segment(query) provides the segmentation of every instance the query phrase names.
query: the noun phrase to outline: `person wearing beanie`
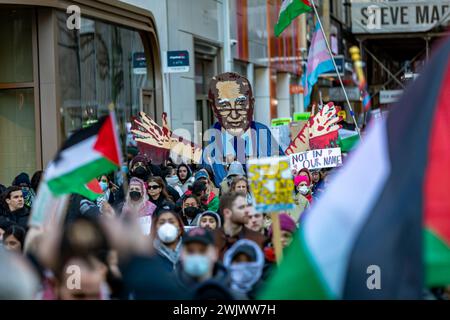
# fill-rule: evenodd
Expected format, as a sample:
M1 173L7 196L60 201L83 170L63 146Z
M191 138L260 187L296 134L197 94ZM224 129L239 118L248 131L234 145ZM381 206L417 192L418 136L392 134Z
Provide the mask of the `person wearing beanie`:
M281 233L281 242L283 251L292 241L293 236L297 228L295 221L286 213L280 213L279 216L280 225ZM272 244L264 249L264 253L266 258L269 262L275 262L276 258L273 244ZM272 239L273 231L272 226L270 226L268 234L270 239Z
M230 191L231 184L234 178L239 177L245 177L245 172L241 163L237 161L233 161L229 166L228 171L226 176L223 180L220 185L220 194L224 194Z
M308 196L308 191L306 196L302 194L301 190L304 192L309 190L308 186L309 182L307 176L295 176L294 179L294 184L296 188L296 194L294 198L295 206L293 209L286 211L295 221L299 220L302 213L310 207L310 201L307 196ZM309 193L310 195L310 190Z
M306 198L307 198L311 204L312 198L310 186L310 181L308 177L307 176L299 175L294 178L294 182L297 192L298 192Z
M216 212L210 211L206 211L197 216L196 223L197 226L203 228L214 230L221 228L221 221L220 216Z

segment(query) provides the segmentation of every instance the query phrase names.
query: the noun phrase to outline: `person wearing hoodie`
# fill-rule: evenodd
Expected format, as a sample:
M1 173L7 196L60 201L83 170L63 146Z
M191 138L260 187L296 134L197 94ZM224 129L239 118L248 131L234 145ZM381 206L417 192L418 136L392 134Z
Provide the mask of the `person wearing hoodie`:
M231 184L234 178L241 176L245 176L245 172L244 171L243 166L240 162L236 161L234 161L230 163L228 170L227 175L220 185L220 193L221 195L226 193L230 191Z
M192 194L198 197L201 201L204 206L209 210L217 212L219 208L219 197L211 190L211 186L206 173L202 171L196 172L196 180L190 188L184 195L188 195Z
M181 263L177 265L176 275L182 286L187 290L191 290L194 292L199 285L208 280L214 280L228 288L230 284L230 279L227 270L218 260L218 251L214 244L214 236L212 232L206 229L200 228L196 228L189 231L183 238L183 243L180 258Z
M265 263L264 254L260 247L253 241L246 239L241 239L234 244L225 254L224 259L224 265L230 274L231 280L231 288L234 294L241 299L255 299L255 289L261 284L258 284L262 276Z
M11 224L16 224L20 226L26 230L28 230L28 223L30 212L28 208L24 204L24 199L21 187L16 186L12 186L7 188L3 195L2 199L4 210L0 217L0 225Z
M211 230L215 230L221 228L221 220L220 216L216 212L210 211L206 211L197 216L196 225L199 227Z
M193 184L195 179L192 175L192 172L189 166L183 163L179 165L177 169L178 185L184 194L187 190L188 190L189 186Z
M36 195L34 191L31 187L31 184L30 179L27 173L22 172L17 176L15 178L12 183L12 187L13 186L21 187L24 200L24 206L28 208L30 210L34 199Z
M153 214L151 237L153 246L156 252L155 256L161 265L163 265L165 270L170 272L175 270L179 261L182 243L182 238L184 235L184 225L180 216L172 210L166 210L164 209Z
M142 231L145 235L149 235L150 233L152 221L152 217L157 208L156 205L149 201L145 183L138 178L133 177L130 181L128 192L126 196L126 200L122 208L122 218L126 219L130 217L136 217L139 221Z
M129 165L130 171L130 176L138 178L145 182L151 175L152 174L149 168L149 162L148 158L144 155L136 155L131 161Z

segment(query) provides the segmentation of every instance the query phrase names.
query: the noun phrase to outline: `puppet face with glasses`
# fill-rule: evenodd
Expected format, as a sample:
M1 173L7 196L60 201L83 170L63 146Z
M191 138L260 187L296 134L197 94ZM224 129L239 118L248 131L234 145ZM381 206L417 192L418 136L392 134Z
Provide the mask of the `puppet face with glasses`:
M243 134L250 126L253 116L253 110L254 100L251 87L247 79L235 73L225 73L213 78L210 84L209 93L209 100L214 113L222 127L231 134L237 136Z

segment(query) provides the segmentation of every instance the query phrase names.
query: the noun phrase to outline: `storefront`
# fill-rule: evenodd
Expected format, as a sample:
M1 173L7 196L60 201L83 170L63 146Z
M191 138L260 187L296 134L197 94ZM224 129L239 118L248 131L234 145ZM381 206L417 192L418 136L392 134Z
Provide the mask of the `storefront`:
M17 1L0 1L0 36L2 40L0 51L0 182L8 186L18 173L25 172L31 175L37 170L42 169L54 156L62 142L73 132L94 122L100 117L108 113L108 104L114 103L122 137L125 141L127 123L142 110L160 120L162 111L162 81L158 38L152 14L148 11L116 1L38 1ZM78 5L81 14L80 27L71 29L67 22L71 15L66 12L68 5Z

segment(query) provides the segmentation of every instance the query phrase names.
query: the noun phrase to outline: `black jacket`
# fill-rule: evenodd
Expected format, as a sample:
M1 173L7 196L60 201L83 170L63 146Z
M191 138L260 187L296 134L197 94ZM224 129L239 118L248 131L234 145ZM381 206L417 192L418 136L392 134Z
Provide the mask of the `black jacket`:
M28 230L28 222L30 214L30 210L24 206L23 208L17 210L12 212L8 210L3 210L3 211L0 215L0 226L4 226L4 227L8 226L12 224L16 224L20 226L26 230Z
M176 272L177 278L181 286L186 290L195 290L201 283L184 272L183 268L182 263L179 263L176 268ZM213 280L226 288L230 288L230 279L229 274L227 270L222 263L218 262L214 265L213 275L209 280Z
M190 299L191 297L186 291L182 289L173 272L167 271L165 267L157 256L148 257L140 256L135 256L120 266L123 278L124 288L125 294L124 299L149 300L169 300Z
M157 206L154 212L155 214L162 209L164 208L162 207L167 207L171 210L175 210L175 204L172 202L168 200L162 195L160 195L158 199L154 200L149 196L149 201L150 201Z

